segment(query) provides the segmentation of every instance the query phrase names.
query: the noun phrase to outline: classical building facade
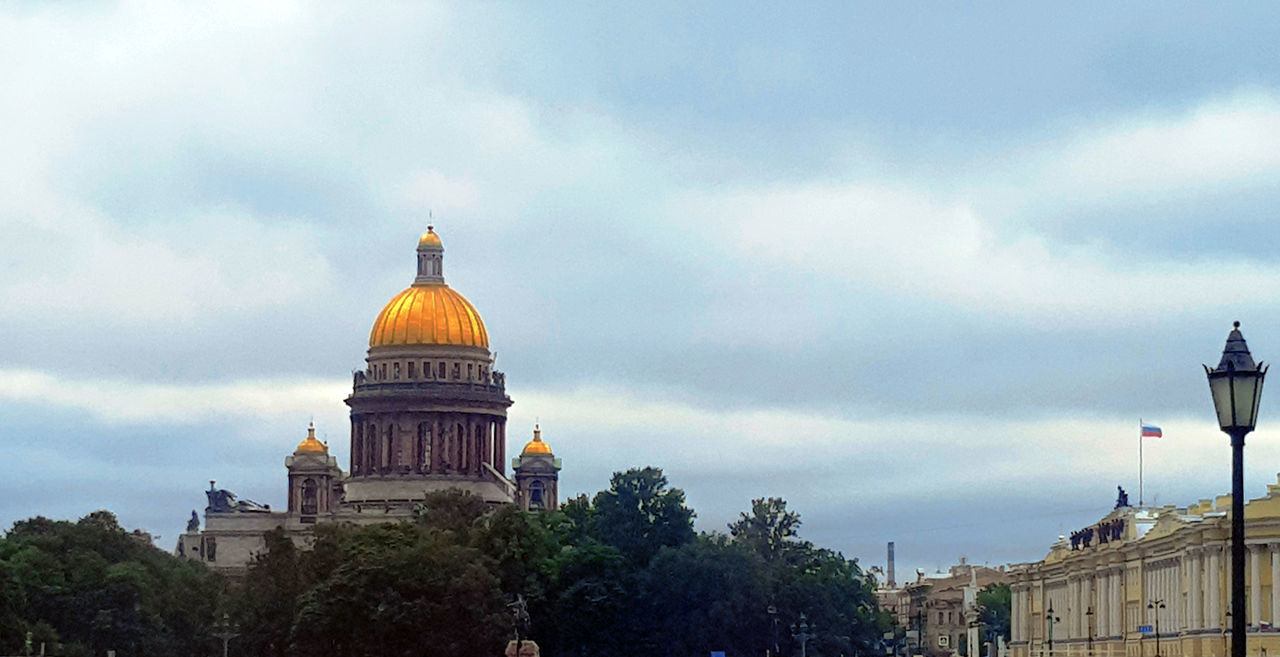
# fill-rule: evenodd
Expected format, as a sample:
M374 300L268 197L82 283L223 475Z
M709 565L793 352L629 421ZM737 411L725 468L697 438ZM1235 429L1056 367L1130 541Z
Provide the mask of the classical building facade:
M877 591L877 598L881 608L891 615L898 627L906 630L904 653L934 657L945 657L957 654L974 655L969 646L978 644L976 593L989 585L1008 582L1008 575L1004 567L994 568L969 564L962 559L960 563L949 568L947 572L930 576L918 571L916 581L897 587L886 586Z
M424 495L439 490L463 490L493 504L519 502L523 508L557 509L560 462L541 438L540 428L514 463L515 480L505 476L507 408L513 403L505 391L505 376L494 369L487 330L474 305L444 282L442 241L430 225L416 248L416 275L411 285L391 299L379 313L371 329L365 367L354 373L352 391L345 401L350 408L350 468L344 473L326 445L315 438L314 425L287 460L287 504L283 512L241 499L210 482L203 530L195 512L176 548L179 555L204 560L217 570L240 572L263 546L265 533L281 527L303 543L316 522L371 523L411 517Z
M1012 572L1012 649L1014 657L1200 657L1229 655L1230 614L1245 613L1247 620L1247 654L1263 656L1280 652L1280 634L1272 628L1280 617L1280 483L1268 485L1266 495L1246 502L1247 585L1245 610L1230 610L1230 495L1182 507L1139 508L1121 504L1096 523L1059 539L1042 562L1017 566Z

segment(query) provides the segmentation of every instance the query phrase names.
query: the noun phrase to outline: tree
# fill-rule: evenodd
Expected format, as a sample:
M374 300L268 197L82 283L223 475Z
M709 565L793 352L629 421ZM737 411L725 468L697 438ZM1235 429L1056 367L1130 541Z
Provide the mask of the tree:
M612 476L609 489L596 494L593 502L594 512L591 516L591 533L600 540L615 547L633 566L644 567L661 547L675 547L692 541L695 536L693 525L694 512L685 505L685 496L682 490L668 487L668 481L659 468L648 467L632 469Z
M156 548L140 534L127 532L109 511L95 511L74 523L38 517L16 523L0 542L0 653L21 653L28 631L34 644L45 643L47 650L66 655L102 654L106 649L165 657L203 652L216 607L223 594L222 579L197 562L185 561Z
M994 636L1002 636L1007 641L1011 639L1010 629L1011 619L1011 590L1008 584L1000 583L993 583L979 591L975 599L976 603L979 607L979 621L985 628L989 640L994 640Z
M780 498L757 498L752 500L751 513L741 512L738 520L728 526L731 535L735 540L748 546L768 562L773 562L783 558L788 550L804 545L796 539L801 521L798 513L786 511L786 501Z

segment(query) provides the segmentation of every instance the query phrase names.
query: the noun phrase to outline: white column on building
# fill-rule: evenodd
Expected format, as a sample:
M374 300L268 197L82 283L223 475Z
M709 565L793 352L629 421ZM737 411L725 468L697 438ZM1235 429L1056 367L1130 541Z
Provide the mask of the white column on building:
M1250 569L1250 599L1248 623L1256 627L1261 617L1261 597L1261 554L1260 545L1254 544L1248 546L1248 550Z
M1098 602L1097 619L1099 624L1098 633L1101 636L1110 636L1110 620L1109 616L1111 603L1110 598L1110 576L1106 570L1101 570L1098 575L1098 592L1097 596Z
M1203 594L1202 590L1203 586L1201 568L1203 557L1202 551L1198 549L1192 549L1187 556L1188 588L1187 594L1188 606L1188 630L1198 630L1203 628L1202 612Z
M1122 635L1124 632L1124 620L1123 616L1125 606L1123 598L1123 580L1124 574L1123 565L1115 567L1112 571L1111 582L1111 600L1112 604L1111 615L1111 630L1113 635Z
M1071 619L1070 628L1070 638L1074 639L1082 636L1081 626L1082 624L1084 608L1082 604L1083 592L1083 577L1077 576L1071 579L1070 590L1071 599L1070 606Z
M1021 591L1019 586L1015 585L1011 587L1012 598L1011 601L1011 628L1010 626L1011 641L1016 642L1021 641L1020 635L1021 609Z
M1205 590L1208 601L1208 616L1206 620L1206 627L1210 629L1221 629L1223 619L1221 606L1221 546L1217 545L1207 546L1209 557L1208 584Z
M1274 629L1280 622L1280 545L1273 543L1268 545L1268 549L1271 569L1271 585L1270 615L1269 619Z

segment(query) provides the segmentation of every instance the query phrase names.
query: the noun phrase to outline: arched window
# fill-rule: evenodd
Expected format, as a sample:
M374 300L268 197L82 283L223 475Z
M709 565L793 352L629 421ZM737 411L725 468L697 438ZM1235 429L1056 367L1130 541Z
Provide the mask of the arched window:
M302 484L302 494L301 513L307 515L312 515L316 514L318 510L317 487L316 481L311 478L306 478Z
M540 509L545 508L545 495L544 486L541 481L532 481L529 486L529 507Z

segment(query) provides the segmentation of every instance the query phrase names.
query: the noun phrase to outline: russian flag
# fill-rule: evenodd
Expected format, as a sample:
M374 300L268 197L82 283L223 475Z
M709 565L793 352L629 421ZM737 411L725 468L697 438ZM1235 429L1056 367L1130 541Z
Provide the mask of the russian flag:
M1143 424L1141 427L1141 437L1153 437L1158 438L1162 437L1162 431L1160 427L1152 425L1147 425Z

